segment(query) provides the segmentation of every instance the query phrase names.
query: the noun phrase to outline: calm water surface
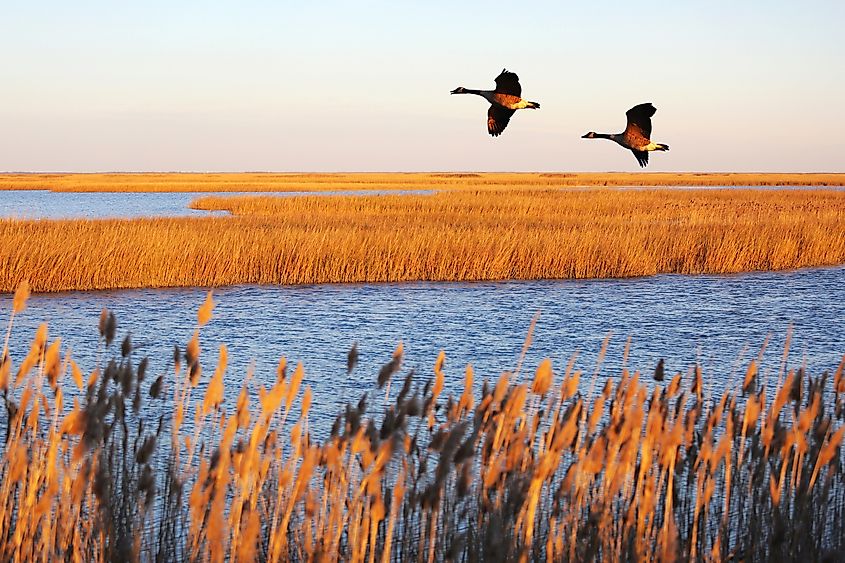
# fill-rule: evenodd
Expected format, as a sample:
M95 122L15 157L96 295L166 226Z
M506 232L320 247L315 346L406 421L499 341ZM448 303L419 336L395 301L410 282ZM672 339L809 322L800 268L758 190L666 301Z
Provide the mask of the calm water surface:
M420 382L431 377L433 364L440 349L447 353L447 390L461 392L465 364L472 363L479 383L515 366L533 315L540 314L523 372L527 378L543 357L550 357L560 372L573 353L579 353L577 366L591 375L603 340L612 333L607 358L599 378L618 377L627 338L631 343L628 365L650 374L659 358L665 358L667 372L685 372L697 363L703 366L706 387L716 394L742 377L747 361L757 355L768 337L763 372L777 378L789 326L794 327L789 357L790 368L804 364L815 374L836 368L845 350L845 266L775 273L756 273L728 276L691 276L669 275L623 280L555 281L518 281L495 283L412 283L400 284L285 286L242 286L217 289L214 319L201 331L205 380L212 374L219 344L228 344L227 398L233 401L250 366L254 363L257 383L272 384L279 357L305 364L305 382L314 388L315 403L312 412L318 424L327 424L345 400L354 400L373 385L378 370L401 340L406 348L405 369L415 369ZM98 313L104 306L116 313L120 335L129 330L140 355L149 355L153 373L169 372L174 343L183 346L190 337L206 290L194 289L95 291L32 296L26 311L16 318L11 347L13 359L18 366L40 321L49 320L51 339L60 336L84 370L91 370L96 358ZM346 375L346 352L357 341L362 361L350 377ZM1 295L0 313L9 314L11 295Z
M388 191L369 190L334 192L141 192L53 192L45 190L12 190L0 192L0 218L7 217L34 219L109 218L163 217L201 216L219 212L212 212L189 209L187 204L199 197L208 196L269 195L287 197L310 195L332 196L337 195L379 195L389 193L412 194L430 194L430 190L410 190Z

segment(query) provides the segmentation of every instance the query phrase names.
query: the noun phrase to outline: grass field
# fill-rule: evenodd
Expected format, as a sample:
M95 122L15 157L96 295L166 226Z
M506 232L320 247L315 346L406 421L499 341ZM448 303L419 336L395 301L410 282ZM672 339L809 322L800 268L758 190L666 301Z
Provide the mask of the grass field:
M246 283L286 284L428 280L479 280L628 277L665 273L725 273L755 270L775 270L845 263L845 192L834 190L734 190L598 189L569 190L535 189L448 190L431 195L323 196L276 198L268 196L204 197L191 204L198 209L230 209L233 217L136 219L132 220L0 220L0 291L10 291L27 279L35 291L139 287L212 286Z
M478 386L468 366L462 395L443 397L444 355L438 357L429 376L403 371L401 344L378 374L355 374L372 382L372 393L338 413L332 431L319 441L310 434L309 410L316 398L302 384L303 370L280 361L277 379L266 388L245 378L240 394L224 393L225 345L217 368L201 370L200 329L212 316L211 294L198 313L195 336L172 356L167 373L148 373L146 359L138 358L128 337L118 346L115 317L104 310L100 320L102 364L80 368L42 325L29 350L2 350L0 384L7 409L5 445L0 451L0 557L8 561L184 561L311 560L315 561L610 560L667 561L783 560L836 561L845 551L845 474L842 463L845 405L844 363L818 378L781 366L779 372L751 362L740 386L709 397L700 370L663 377L651 368L607 374L598 365L583 373L573 359L566 367L542 360L530 373L507 365L498 380ZM27 291L20 288L12 304L17 314L25 307ZM355 371L354 354L347 369Z
M139 192L210 191L313 191L417 189L476 189L559 187L593 186L845 186L845 174L805 173L526 173L356 173L316 174L236 173L225 174L203 173L161 173L123 174L0 174L0 190L25 190Z

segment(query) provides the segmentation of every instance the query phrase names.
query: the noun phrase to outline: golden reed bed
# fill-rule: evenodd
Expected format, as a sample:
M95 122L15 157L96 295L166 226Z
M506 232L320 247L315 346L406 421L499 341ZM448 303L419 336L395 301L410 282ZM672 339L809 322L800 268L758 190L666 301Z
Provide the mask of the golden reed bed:
M845 186L845 174L825 173L639 173L327 173L323 174L235 173L43 174L0 174L0 190L23 190L143 192L307 191L421 189L477 189L557 187L599 186Z
M845 263L845 192L832 190L722 190L598 189L570 190L530 189L449 190L432 195L316 196L285 198L266 196L202 197L192 205L199 209L231 210L233 217L182 218L122 220L0 220L0 291L10 291L24 279L37 291L168 286L214 286L245 283L286 284L428 280L481 280L626 277L666 273L724 273L757 270L775 270Z
M104 310L100 322L102 364L80 368L42 325L28 351L2 349L0 383L7 409L0 460L0 558L5 561L339 561L387 563L391 561L840 561L845 548L845 474L842 463L845 405L844 361L832 376L809 377L803 370L763 369L753 360L738 385L710 396L700 370L664 377L627 370L606 375L598 366L583 375L573 359L564 367L545 360L527 374L518 367L479 387L468 365L462 394L445 397L446 366L441 352L424 384L403 369L401 344L378 374L358 374L352 353L347 367L360 382L371 381L372 394L338 412L332 429L316 439L310 431L312 396L301 365L289 371L283 358L276 379L261 385L237 375L243 386L224 393L227 350L221 345L217 369L201 370L200 327L210 320L213 304L210 296L198 313L197 331L182 351L178 347L165 373L150 373L146 359L138 358L128 337L117 346L115 317ZM16 313L25 307L25 289L13 299Z

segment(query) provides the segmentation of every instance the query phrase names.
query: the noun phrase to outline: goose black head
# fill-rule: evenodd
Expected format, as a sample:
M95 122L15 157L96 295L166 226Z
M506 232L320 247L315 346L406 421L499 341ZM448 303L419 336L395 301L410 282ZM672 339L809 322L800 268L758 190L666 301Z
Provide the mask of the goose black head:
M587 138L589 139L596 138L596 133L591 131L583 135L581 138Z
M467 93L467 89L463 87L459 87L449 92L452 94L460 94Z

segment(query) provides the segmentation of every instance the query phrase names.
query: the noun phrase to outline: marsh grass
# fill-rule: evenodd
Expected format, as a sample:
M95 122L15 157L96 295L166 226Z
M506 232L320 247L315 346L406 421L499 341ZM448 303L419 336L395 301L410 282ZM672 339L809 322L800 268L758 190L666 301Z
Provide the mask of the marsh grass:
M289 560L337 561L618 560L838 560L845 550L845 490L841 457L845 410L843 367L816 377L788 368L777 381L764 379L756 362L750 364L741 387L706 396L700 369L650 384L638 371L604 375L600 366L583 374L572 361L562 369L546 359L531 373L522 372L523 360L477 392L471 367L467 367L463 394L444 397L445 355L441 352L430 375L403 374L401 345L378 374L364 374L381 389L340 411L326 438L314 440L309 422L312 393L304 386L302 365L289 370L284 359L269 389L246 378L240 391L222 389L226 352L212 373L203 369L199 330L212 316L211 294L198 313L195 333L184 348L176 348L168 374L147 375L145 360L136 358L128 336L118 347L116 318L104 310L100 323L102 362L85 375L42 327L25 357L15 366L4 348L1 383L8 414L8 434L0 461L0 555L4 560L191 560L214 561ZM15 298L13 318L25 305L25 288ZM352 352L347 369L356 370Z
M518 189L532 189L548 187L613 186L845 186L845 174L819 173L612 173L149 173L129 174L125 173L103 174L0 174L0 190L36 190L106 192L131 192L310 191L435 189L439 190Z
M202 197L191 204L198 209L230 211L235 216L225 217L108 220L0 220L0 291L12 291L21 280L29 279L34 291L177 286L213 286L248 283L289 284L344 282L453 281L630 277L666 273L727 273L829 265L845 263L845 192L832 190L616 190L501 189L448 191L429 195L332 196L274 197L268 196Z

